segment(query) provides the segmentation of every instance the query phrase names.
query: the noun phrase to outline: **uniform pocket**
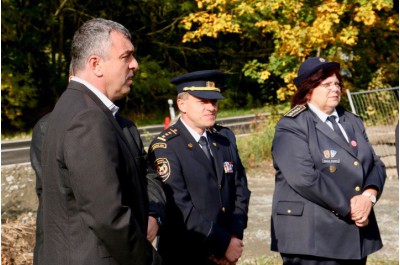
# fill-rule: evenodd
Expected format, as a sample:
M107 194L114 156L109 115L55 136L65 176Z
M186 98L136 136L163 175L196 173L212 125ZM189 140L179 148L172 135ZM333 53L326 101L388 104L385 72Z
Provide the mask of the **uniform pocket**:
M302 216L304 208L304 204L303 202L287 201L279 201L277 205L276 211L278 215L287 215L298 216Z

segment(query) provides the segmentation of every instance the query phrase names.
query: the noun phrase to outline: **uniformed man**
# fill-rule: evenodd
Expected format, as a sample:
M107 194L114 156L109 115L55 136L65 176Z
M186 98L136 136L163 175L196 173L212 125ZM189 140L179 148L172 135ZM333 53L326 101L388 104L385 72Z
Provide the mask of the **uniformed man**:
M158 250L162 257L164 264L232 264L238 261L243 251L243 232L247 225L247 218L250 193L247 187L246 176L237 151L234 134L225 127L215 125L217 110L217 99L224 99L219 90L226 76L220 71L206 70L186 74L170 80L177 86L178 93L177 102L181 115L176 124L167 129L154 139L149 149L149 159L153 162L161 181L167 198L167 217L160 231Z

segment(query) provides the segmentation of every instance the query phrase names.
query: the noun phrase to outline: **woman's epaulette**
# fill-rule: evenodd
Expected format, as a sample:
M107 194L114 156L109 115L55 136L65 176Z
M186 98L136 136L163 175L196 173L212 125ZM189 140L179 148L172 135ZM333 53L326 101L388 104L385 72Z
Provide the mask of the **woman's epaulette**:
M284 116L289 117L295 117L302 112L308 108L304 105L297 105L294 107L285 114Z

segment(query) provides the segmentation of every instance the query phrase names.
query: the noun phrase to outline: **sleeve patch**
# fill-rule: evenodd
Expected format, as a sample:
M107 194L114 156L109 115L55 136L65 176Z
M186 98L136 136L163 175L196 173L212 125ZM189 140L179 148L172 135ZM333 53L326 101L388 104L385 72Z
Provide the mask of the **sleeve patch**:
M149 152L151 152L156 149L159 148L167 149L165 148L167 148L167 144L165 143L156 143L154 144L150 147Z
M170 177L170 173L171 171L169 162L167 158L158 158L154 163L157 170L158 175L160 176L162 181L164 182Z

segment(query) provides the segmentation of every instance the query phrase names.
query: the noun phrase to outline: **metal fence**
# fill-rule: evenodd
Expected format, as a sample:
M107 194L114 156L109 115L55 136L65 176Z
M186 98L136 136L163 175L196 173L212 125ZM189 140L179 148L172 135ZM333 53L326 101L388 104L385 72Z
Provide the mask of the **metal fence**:
M389 88L360 92L354 92L346 91L352 112L360 116L365 124L369 139L375 151L381 158L386 165L388 177L398 177L396 166L395 128L399 121L399 87L392 87L394 88Z

